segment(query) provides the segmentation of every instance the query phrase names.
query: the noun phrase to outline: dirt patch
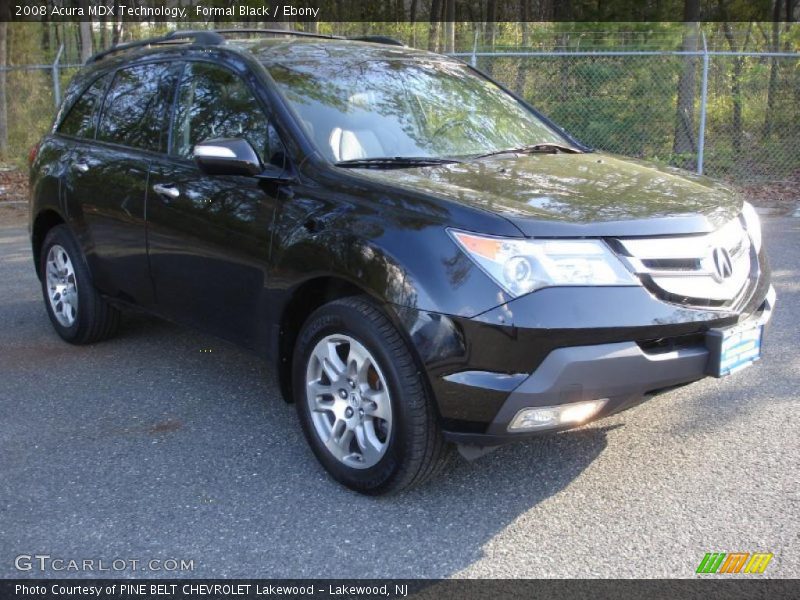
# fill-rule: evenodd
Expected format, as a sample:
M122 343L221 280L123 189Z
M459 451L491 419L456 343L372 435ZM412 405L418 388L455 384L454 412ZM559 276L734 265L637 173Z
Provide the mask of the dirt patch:
M800 169L785 181L777 182L768 182L756 184L741 185L737 187L752 204L760 208L772 209L777 214L785 215L794 212L800 205Z
M28 220L28 175L26 171L8 165L0 164L0 226L19 226L26 225Z
M0 165L0 203L7 201L27 201L28 195L28 176L27 172L8 166Z
M28 218L28 208L27 203L20 203L14 202L12 203L0 201L0 226L27 226Z

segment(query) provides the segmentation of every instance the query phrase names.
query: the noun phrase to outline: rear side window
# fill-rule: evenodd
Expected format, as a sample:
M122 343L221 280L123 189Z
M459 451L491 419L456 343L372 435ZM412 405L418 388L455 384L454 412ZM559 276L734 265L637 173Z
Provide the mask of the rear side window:
M101 102L111 76L110 73L99 78L87 88L74 104L57 130L62 134L84 138L94 138L94 116L97 108Z
M250 143L262 159L269 158L269 124L266 116L250 89L237 75L223 68L204 63L187 63L179 85L173 132L173 153L185 158L191 158L194 144L216 138L244 138Z
M151 151L162 151L166 143L165 122L174 81L174 65L170 63L142 65L121 69L117 72L105 99L96 139Z

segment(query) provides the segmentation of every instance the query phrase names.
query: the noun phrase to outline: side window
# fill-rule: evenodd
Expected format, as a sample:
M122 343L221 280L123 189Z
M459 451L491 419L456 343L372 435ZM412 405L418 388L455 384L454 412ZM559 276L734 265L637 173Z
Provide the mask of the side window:
M57 130L62 134L84 138L94 138L94 117L96 108L102 100L105 90L112 74L108 73L98 79L88 87L73 105Z
M146 150L161 151L166 144L165 123L174 80L174 65L170 63L162 64L146 64L122 69L117 72L106 97L98 127L97 139L125 145Z
M276 150L270 150L271 135L267 117L249 88L237 75L221 67L203 63L187 63L179 87L173 127L172 153L190 159L195 143L217 138L244 138L251 144L263 161L269 161Z

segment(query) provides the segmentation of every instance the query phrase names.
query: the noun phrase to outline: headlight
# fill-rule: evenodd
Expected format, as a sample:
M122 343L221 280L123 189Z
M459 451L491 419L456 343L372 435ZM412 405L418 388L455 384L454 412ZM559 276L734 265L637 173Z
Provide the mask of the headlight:
M761 248L762 238L760 219L754 207L749 202L744 202L742 211L742 215L744 219L746 229L750 237L756 253L759 253Z
M502 238L483 236L455 230L448 230L456 243L493 279L514 298L541 288L555 286L639 286L639 282L601 240L563 240Z

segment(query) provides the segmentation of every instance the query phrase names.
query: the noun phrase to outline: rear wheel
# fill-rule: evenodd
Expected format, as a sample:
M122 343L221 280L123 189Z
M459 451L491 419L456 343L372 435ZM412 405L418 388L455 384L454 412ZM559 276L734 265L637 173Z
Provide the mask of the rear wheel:
M45 238L40 255L40 267L42 290L47 311L54 328L63 339L73 344L87 344L105 339L115 334L119 323L119 311L104 300L99 294L93 285L81 251L74 237L65 225L59 225L50 230Z
M450 449L441 437L434 409L408 347L388 318L370 301L361 296L334 301L315 311L304 325L295 348L293 375L296 406L305 435L319 461L336 480L357 491L369 494L391 493L420 484L437 472L445 463Z

